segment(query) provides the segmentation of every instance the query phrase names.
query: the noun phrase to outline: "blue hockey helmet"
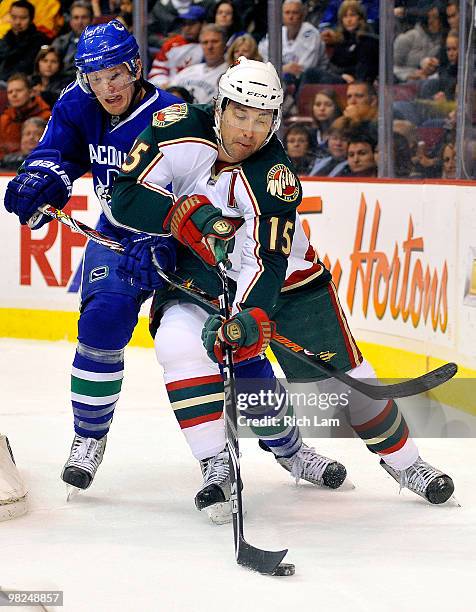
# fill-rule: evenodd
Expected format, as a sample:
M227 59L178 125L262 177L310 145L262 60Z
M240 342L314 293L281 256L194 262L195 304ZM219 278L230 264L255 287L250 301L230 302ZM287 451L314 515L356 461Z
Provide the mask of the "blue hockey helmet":
M135 79L137 73L139 54L139 48L135 38L120 21L114 19L106 23L95 25L87 26L79 38L75 59L78 81L82 89L88 93L92 93L86 74L110 68L122 64L126 65Z

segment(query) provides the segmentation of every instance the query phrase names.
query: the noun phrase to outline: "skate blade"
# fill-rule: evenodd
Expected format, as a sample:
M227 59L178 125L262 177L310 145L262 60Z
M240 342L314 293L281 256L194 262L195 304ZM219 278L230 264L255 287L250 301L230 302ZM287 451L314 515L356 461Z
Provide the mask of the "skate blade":
M77 496L81 489L77 487L71 485L67 485L66 488L67 495L66 496L66 502L70 502L73 498Z
M451 506L452 505L456 507L462 507L461 503L458 500L453 494L447 501L446 503L451 502L452 502ZM443 505L445 505L444 503Z

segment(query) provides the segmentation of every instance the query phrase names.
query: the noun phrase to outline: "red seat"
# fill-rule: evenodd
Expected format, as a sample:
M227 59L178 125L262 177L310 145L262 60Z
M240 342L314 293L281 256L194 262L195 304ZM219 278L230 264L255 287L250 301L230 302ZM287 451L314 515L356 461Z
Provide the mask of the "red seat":
M402 84L393 86L393 95L394 101L409 101L414 100L417 96L417 84L411 82L409 83Z
M310 128L312 126L314 122L312 118L308 116L295 115L293 116L287 117L284 121L284 125L288 127L295 124L302 124L306 125Z

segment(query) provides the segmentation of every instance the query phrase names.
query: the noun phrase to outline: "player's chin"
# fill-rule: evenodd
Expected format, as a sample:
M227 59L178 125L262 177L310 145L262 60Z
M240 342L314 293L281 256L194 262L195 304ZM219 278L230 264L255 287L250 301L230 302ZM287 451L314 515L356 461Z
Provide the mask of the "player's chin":
M256 148L256 147L252 146L248 146L239 144L235 144L234 149L234 154L235 158L239 161L243 161L245 159L249 157L255 152Z

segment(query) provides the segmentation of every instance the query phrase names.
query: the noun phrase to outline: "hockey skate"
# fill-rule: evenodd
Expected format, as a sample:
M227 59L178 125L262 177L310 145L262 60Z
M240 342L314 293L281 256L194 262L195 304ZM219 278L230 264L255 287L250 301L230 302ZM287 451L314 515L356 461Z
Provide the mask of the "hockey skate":
M454 491L454 484L452 479L447 475L432 466L418 457L416 461L410 466L404 470L397 470L387 465L383 459L380 460L380 465L400 484L400 491L405 487L424 498L432 504L442 504L449 500Z
M68 491L67 498L68 500L77 493L79 489L87 489L91 484L95 476L97 470L102 461L107 439L107 435L98 440L94 438L86 438L79 435L75 434L71 449L70 455L62 471L61 477L64 482L71 487Z
M317 453L314 448L310 447L303 443L299 451L290 457L286 458L276 457L277 462L295 478L296 484L302 479L315 485L327 487L333 489L337 489L344 483L347 474L346 469L342 464L335 460L328 458Z
M230 499L230 483L229 456L228 451L225 449L216 455L216 456L200 460L200 466L203 477L203 484L202 488L195 497L195 504L198 510L206 509L208 515L212 521L217 524L222 524L230 522L232 518Z

